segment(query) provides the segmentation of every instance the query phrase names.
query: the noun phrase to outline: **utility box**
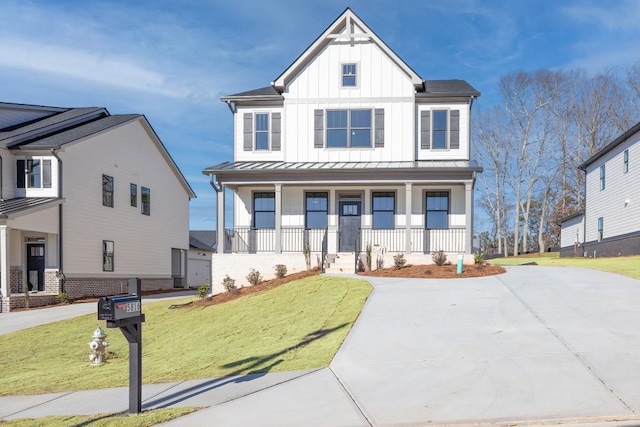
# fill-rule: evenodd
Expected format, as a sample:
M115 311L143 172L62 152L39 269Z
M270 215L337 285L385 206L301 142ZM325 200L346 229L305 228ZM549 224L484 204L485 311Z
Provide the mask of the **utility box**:
M117 322L117 321L131 318L141 316L141 297L138 295L127 295L125 296L111 296L101 298L98 303L98 320L105 320L109 322Z

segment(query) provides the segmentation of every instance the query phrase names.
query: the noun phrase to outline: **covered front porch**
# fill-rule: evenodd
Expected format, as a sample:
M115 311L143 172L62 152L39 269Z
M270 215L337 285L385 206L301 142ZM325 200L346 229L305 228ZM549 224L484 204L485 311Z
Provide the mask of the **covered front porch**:
M0 202L0 296L1 300L0 309L4 312L19 308L49 305L56 302L56 297L61 291L61 278L59 266L59 206L64 202L60 198L17 198Z

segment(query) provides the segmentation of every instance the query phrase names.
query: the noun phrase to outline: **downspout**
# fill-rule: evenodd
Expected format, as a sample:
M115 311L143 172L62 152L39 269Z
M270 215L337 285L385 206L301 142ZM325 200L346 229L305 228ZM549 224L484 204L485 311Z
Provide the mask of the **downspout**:
M584 199L583 206L583 233L582 256L584 257L586 253L586 233L587 211L587 174L586 167L581 170L584 172L584 184L583 201Z
M65 293L65 279L63 267L63 203L58 204L58 226L59 230L58 239L59 271L58 273L60 280L60 289L61 293ZM63 167L62 160L57 153L57 149L51 149L51 154L58 160L58 198L62 200L63 190Z
M220 184L217 181L214 174L211 174L210 177L210 184L212 187L216 192L220 192L221 190Z

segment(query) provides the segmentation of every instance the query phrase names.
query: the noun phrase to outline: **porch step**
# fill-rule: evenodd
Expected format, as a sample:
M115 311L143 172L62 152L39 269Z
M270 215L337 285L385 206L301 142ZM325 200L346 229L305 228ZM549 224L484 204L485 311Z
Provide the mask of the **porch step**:
M326 273L335 274L354 274L355 257L355 253L339 253L337 254L329 254L327 257L328 261L328 265L325 271Z

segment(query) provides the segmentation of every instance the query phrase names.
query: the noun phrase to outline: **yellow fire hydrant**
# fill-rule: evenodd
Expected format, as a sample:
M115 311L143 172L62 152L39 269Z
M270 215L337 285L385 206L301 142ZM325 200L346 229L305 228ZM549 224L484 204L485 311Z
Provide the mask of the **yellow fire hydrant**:
M89 358L93 363L93 365L100 365L104 363L106 358L105 355L106 351L106 347L111 344L104 339L108 336L99 326L93 333L93 340L89 344L91 351Z

